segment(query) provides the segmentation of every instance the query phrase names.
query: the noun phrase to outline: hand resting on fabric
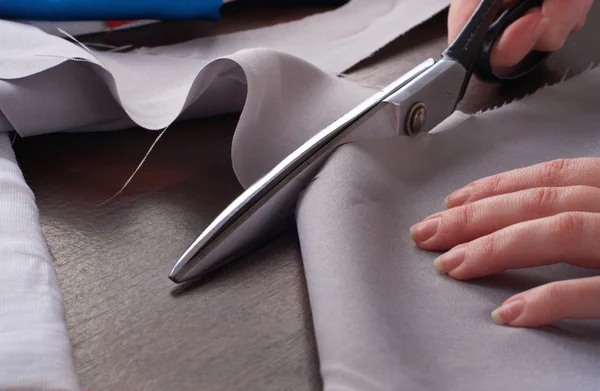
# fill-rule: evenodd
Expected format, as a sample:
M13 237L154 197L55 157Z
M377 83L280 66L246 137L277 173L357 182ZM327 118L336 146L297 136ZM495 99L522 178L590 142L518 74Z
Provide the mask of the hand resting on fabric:
M533 49L552 52L561 48L569 35L582 28L592 5L594 0L544 0L542 7L535 7L527 14L508 27L496 43L491 56L491 64L494 69L508 68L517 64ZM449 12L448 23L449 42L453 40L458 34L479 3L479 0L452 0ZM519 0L504 0L507 5Z
M564 262L575 266L600 270L600 158L582 158L552 161L503 173L476 181L450 194L446 200L447 210L434 214L411 228L411 237L421 249L436 251L451 250L435 260L434 267L440 272L458 280L467 280L499 273L506 270L541 266ZM550 283L516 295L505 302L491 315L496 323L520 327L538 327L565 319L600 319L600 276L590 278Z

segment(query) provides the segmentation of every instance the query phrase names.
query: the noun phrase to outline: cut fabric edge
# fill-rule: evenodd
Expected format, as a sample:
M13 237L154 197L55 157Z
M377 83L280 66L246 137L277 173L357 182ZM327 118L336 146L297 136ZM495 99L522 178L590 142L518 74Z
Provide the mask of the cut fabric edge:
M566 83L570 82L570 81L581 77L591 71L593 71L599 67L600 63L599 61L591 61L587 69L583 71L569 77L570 71L571 73L570 67L566 69L561 79L555 82L546 83L541 86L533 91L526 94L521 97L508 100L499 105L485 109L477 111L474 115L478 115L487 112L496 110L513 103L525 100L537 94L546 89Z

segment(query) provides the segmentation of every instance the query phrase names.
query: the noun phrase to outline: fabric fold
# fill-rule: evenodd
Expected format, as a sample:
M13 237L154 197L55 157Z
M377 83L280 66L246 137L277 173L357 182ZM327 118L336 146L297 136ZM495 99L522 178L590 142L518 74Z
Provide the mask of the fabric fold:
M0 390L78 391L79 387L71 352L71 348L64 317L63 302L56 278L51 255L44 240L34 196L21 174L11 147L8 134L0 134L0 347Z
M0 20L0 51L2 58L0 65L0 110L22 137L59 131L84 131L113 130L135 125L154 130L163 129L180 117L190 104L206 94L205 86L215 79L222 81L228 77L227 68L219 59L234 58L236 53L261 48L286 54L311 64L325 72L340 72L357 63L411 28L421 23L448 6L448 0L435 0L424 2L413 0L385 0L374 2L367 0L353 0L340 8L292 22L231 34L202 38L180 44L154 48L143 48L127 53L100 52L90 50L75 43L44 32L33 26ZM220 107L202 107L194 105L195 110L186 112L183 118L195 118L240 111L239 99L221 101ZM33 102L40 118L51 118L47 125L31 119L27 109ZM55 68L74 60L76 64L67 66L68 70ZM221 89L214 96L232 96Z
M417 249L410 240L409 227L427 216L440 211L446 195L474 180L511 169L559 158L600 156L599 130L600 108L595 92L600 86L600 69L596 69L564 83L538 91L535 95L493 111L461 119L442 131L414 138L400 137L360 141L343 146L331 157L299 201L297 219L325 390L354 390L371 391L404 389L411 390L594 390L600 380L597 368L597 353L600 349L600 321L561 322L542 329L515 329L497 326L491 321L490 312L515 293L552 281L598 275L597 271L584 270L564 265L515 271L470 282L458 282L439 275L431 264L438 254Z

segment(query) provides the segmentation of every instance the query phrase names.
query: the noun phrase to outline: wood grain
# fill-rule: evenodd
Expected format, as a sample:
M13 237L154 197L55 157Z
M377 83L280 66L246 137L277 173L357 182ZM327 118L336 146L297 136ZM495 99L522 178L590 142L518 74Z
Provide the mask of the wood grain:
M166 277L175 260L222 209L241 191L232 171L229 158L232 133L238 117L230 116L179 123L170 128L124 194L105 206L96 206L120 189L156 137L156 133L135 129L117 132L41 136L18 140L15 147L20 165L37 198L45 235L52 250L66 305L68 324L81 385L93 391L148 390L316 390L321 386L310 311L297 238L293 231L254 253L217 272L201 285L176 288ZM437 57L446 45L446 13L442 13L350 70L345 76L364 85L384 85L428 57ZM109 43L165 44L207 34L232 31L289 20L318 12L323 8L278 8L274 11L254 10L261 18L251 23L242 11L229 7L222 23L188 23L177 27L153 26L126 33L88 38ZM559 80L568 64L576 72L588 66L560 53L543 69L522 83L501 86L474 82L460 108L470 112L494 106L509 98L521 96L546 82ZM585 31L581 35L588 40L597 36Z

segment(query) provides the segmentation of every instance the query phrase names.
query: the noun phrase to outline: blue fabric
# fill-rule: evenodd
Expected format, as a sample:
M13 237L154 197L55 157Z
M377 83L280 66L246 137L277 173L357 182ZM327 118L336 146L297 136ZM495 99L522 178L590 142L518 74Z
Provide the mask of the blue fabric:
M0 18L22 20L54 21L85 20L120 20L143 19L171 20L176 19L204 19L217 20L220 16L220 9L223 4L223 0L0 0Z

